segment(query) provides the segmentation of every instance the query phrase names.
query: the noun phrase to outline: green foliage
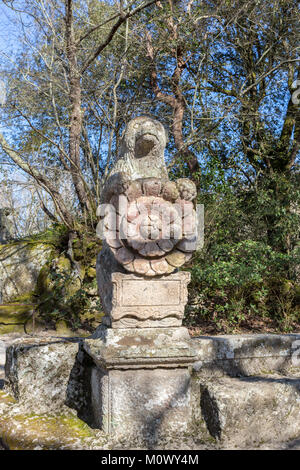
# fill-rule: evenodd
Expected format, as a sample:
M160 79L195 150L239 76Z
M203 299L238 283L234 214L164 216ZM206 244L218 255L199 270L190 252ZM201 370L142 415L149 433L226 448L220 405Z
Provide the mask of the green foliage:
M189 325L195 326L205 320L213 321L217 329L226 331L235 326L239 326L249 317L271 318L282 331L290 331L294 325L300 323L299 294L299 284L296 280L292 281L287 277L287 266L295 266L300 263L300 253L295 256L280 253L273 250L265 244L249 240L233 244L223 244L215 247L210 252L209 257L195 260L194 265L191 269L192 281L190 288L190 300L187 319Z
M57 256L51 258L41 270L37 280L35 295L39 316L48 327L54 328L63 325L74 331L79 329L90 331L101 321L102 314L100 302L97 293L96 273L95 268L97 255L101 248L99 240L86 233L72 241L73 260L66 249L68 245L64 228L60 226L55 229L53 234L50 229L47 233L47 238L56 242Z
M52 245L56 250L61 251L67 248L68 238L68 230L66 226L62 224L57 223L53 223L48 229L43 232L37 234L33 234L29 237L25 237L25 238L21 240L30 243L28 244L44 243L48 245Z
M191 326L200 326L210 323L215 331L230 331L234 328L241 327L254 321L272 323L272 327L281 331L291 331L300 324L300 280L299 276L300 256L299 233L299 207L299 190L296 179L277 176L271 180L273 188L269 180L255 190L237 190L225 183L212 193L201 193L198 201L204 203L206 216L205 229L206 236L204 249L196 254L191 267L192 281L190 285L190 301L187 310L186 323ZM272 216L273 225L269 224Z

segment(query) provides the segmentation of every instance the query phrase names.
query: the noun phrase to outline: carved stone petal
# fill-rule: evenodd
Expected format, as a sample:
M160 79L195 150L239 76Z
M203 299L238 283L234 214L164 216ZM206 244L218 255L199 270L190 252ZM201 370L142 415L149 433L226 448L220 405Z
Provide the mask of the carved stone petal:
M179 267L184 264L185 260L185 255L184 253L177 250L174 250L174 251L166 256L166 261L167 259L168 263L175 267Z
M172 224L170 227L170 236L172 239L179 240L181 239L183 234L182 229L182 225L176 224Z
M146 243L138 240L130 240L130 244L132 247L134 249L138 251L142 250L144 248L145 244Z
M188 237L193 235L195 233L196 225L195 215L194 214L190 214L190 215L184 218L183 221L183 234Z
M162 240L158 241L158 246L165 252L171 251L173 249L174 245L173 241L168 239L160 239Z
M158 228L155 228L151 227L150 234L150 238L153 240L157 240L159 237L160 232Z
M144 196L145 197L140 197L137 201L137 205L138 209L141 214L146 214L150 211L153 198Z
M128 271L132 273L135 273L134 263L133 262L129 262L131 263L126 263L128 264L124 265L124 268Z
M182 251L187 252L192 252L196 250L196 248L197 238L195 234L193 237L187 238L182 239L177 245L176 248L177 248Z
M162 220L164 224L171 224L178 220L179 218L178 212L171 206L172 207L166 206L167 207L162 206L161 208L161 212Z
M117 212L122 215L126 214L128 211L128 206L129 206L127 198L124 194L120 194L118 198L118 207Z
M167 274L170 274L177 268L168 263L168 269Z
M145 274L145 276L151 277L157 275L157 274L150 266L150 268Z
M193 254L191 253L185 253L185 262L187 262L191 259Z
M129 223L127 227L127 237L131 238L139 235L139 233L137 225Z
M193 203L190 201L186 201L182 199L178 199L174 205L174 207L181 218L183 218L190 215L193 211Z
M142 250L139 250L140 254L147 257L149 256L150 257L162 256L164 255L164 251L160 249L157 243L155 242L148 242Z
M135 272L139 273L140 274L146 274L146 273L150 268L150 262L147 260L143 258L136 258L133 263Z
M166 260L164 259L159 259L155 260L151 260L150 264L151 264L152 269L154 270L156 274L163 274L168 272L169 266Z
M133 253L128 250L127 248L123 247L117 251L116 256L117 261L121 263L121 264L125 264L129 263L133 261L134 257Z
M104 227L109 230L111 231L115 231L117 228L117 224L118 224L117 220L117 216L115 212L112 210L105 216L104 221Z
M106 241L108 245L112 248L118 249L118 248L122 247L122 245L119 239L115 237L116 238L110 237L112 238L106 238Z
M127 218L129 222L133 222L139 215L139 213L137 205L135 201L132 203L131 203L128 209L127 216Z
M140 234L146 241L149 237L150 233L150 227L146 222L140 226L139 231Z
M120 232L120 233L119 237L124 240L128 238L128 231L131 224L129 224L126 218L127 217L123 217L119 216L118 217L117 221ZM134 225L133 226L134 228Z

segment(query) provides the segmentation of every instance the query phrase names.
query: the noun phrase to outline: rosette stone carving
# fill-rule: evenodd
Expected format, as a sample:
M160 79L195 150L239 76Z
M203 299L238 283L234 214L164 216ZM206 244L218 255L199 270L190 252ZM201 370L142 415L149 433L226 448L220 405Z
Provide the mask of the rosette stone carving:
M139 117L131 121L126 128L123 138L120 156L104 189L102 201L105 205L105 209L100 214L103 226L103 234L108 247L118 263L128 272L149 277L165 275L170 274L191 259L192 253L196 248L196 214L193 203L196 196L196 187L192 181L182 178L174 182L168 179L164 156L164 150L167 139L164 128L159 122L147 117Z

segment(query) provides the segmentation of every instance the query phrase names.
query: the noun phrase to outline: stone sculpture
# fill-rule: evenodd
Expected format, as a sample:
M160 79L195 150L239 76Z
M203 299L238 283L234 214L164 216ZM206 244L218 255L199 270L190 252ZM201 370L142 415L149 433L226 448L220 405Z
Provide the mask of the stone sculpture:
M186 286L189 281L189 274L184 272L178 273L171 278L170 275L190 259L196 247L196 214L193 203L196 196L196 187L192 181L182 178L174 182L168 179L164 155L167 138L164 128L158 121L147 117L139 117L131 120L124 132L119 157L112 170L112 174L104 188L101 209L98 213L101 218L101 232L105 242L97 263L97 270L99 291L104 309L107 315L103 322L116 328L124 327L171 326L181 325L187 294ZM142 303L134 300L141 289L144 294ZM127 272L133 275L130 279L122 276ZM161 282L154 282L157 277ZM152 296L153 288L156 294ZM126 284L126 290L122 287Z
M157 121L148 117L138 117L129 122L124 132L120 153L103 191L101 204L98 210L100 221L97 231L103 240L103 247L97 259L97 277L99 294L106 315L91 339L85 341L84 349L94 362L91 379L93 411L96 424L107 432L122 435L141 435L149 441L155 440L160 433L184 432L189 428L191 420L190 395L190 366L196 359L196 354L191 345L187 329L181 326L187 299L187 287L191 274L177 269L190 259L196 247L196 214L193 203L196 196L196 186L188 179L169 180L164 155L167 137L164 127Z
M118 263L127 271L149 277L167 274L171 273L188 261L196 247L196 214L192 202L196 195L196 188L193 182L187 179L180 179L175 182L168 181L167 171L164 159L164 150L166 143L166 136L163 126L157 121L143 116L132 120L127 127L123 139L121 154L105 187L103 201L109 204L108 213L102 214L104 219L104 237Z

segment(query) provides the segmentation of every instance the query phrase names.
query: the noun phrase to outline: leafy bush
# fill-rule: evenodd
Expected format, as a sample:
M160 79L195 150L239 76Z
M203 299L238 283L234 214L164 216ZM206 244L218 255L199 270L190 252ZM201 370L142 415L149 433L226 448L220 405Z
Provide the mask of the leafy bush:
M198 254L190 268L192 279L190 286L190 301L187 310L187 323L192 326L196 326L204 320L209 320L213 322L218 330L229 330L233 327L240 325L250 316L268 317L273 319L282 330L290 330L295 322L300 322L299 297L299 286L296 277L292 280L286 277L287 273L294 272L300 261L300 253L286 254L274 251L271 247L263 243L250 240L246 240L236 243L215 245L206 253Z

